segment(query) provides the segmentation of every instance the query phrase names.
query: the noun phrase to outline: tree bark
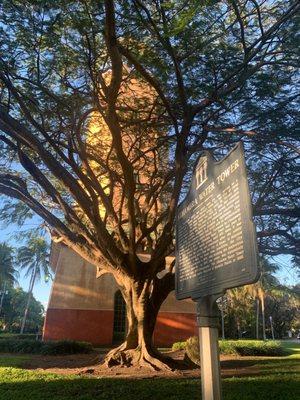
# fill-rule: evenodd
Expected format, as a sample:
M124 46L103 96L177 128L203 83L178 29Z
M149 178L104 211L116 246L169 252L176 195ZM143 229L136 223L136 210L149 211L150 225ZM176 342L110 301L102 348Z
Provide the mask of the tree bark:
M256 338L258 341L259 337L259 298L256 298Z
M0 315L2 310L4 298L6 289L6 281L5 281L3 286L3 290L1 295L0 306Z
M225 328L224 311L224 298L222 295L221 300L221 320L222 336L222 340L225 340Z
M150 368L156 370L167 369L171 369L170 364L172 364L173 360L161 354L155 347L153 341L153 335L158 312L162 303L165 299L172 289L171 284L163 293L155 288L160 285L158 278L150 279L130 279L123 276L121 279L118 275L116 279L126 304L127 324L127 332L125 340L120 346L110 351L105 358L104 362L109 368L117 365L132 366L132 365Z
M263 340L266 340L266 332L265 315L265 311L264 294L262 290L261 295L261 303L262 319L262 326L263 336Z
M241 339L242 338L241 329L240 322L239 318L237 318L236 322L237 320L237 325L238 339Z

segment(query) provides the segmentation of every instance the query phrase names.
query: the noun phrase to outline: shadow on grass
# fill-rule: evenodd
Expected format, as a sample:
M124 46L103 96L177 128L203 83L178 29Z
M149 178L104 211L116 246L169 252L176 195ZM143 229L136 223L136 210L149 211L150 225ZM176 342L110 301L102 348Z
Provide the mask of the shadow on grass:
M0 367L20 367L28 369L36 369L43 368L41 369L56 368L81 368L88 367L93 365L100 364L102 357L98 353L84 354L63 355L51 356L47 356L32 354L4 354L0 354Z
M237 359L227 360L221 361L221 366L222 370L233 369L254 368L260 371L269 369L274 370L281 369L286 372L290 369L294 369L298 367L299 369L299 359L279 358L267 358L263 359L256 358L258 359Z
M200 379L166 379L128 380L62 377L49 374L37 374L29 373L31 376L14 376L12 381L7 380L0 385L0 400L77 400L120 400L151 400L188 400L201 398ZM297 399L300 392L300 383L292 376L280 379L270 376L266 378L231 378L223 381L224 400L293 400Z
M57 355L51 355L53 356L46 355L28 354L24 355L18 354L0 354L0 367L21 367L29 370L44 369L42 370L55 369L81 369L90 368L95 369L101 365L106 352L98 353L100 352L94 352L90 354ZM195 365L187 360L179 360L170 358L173 368L179 370L187 370L198 369L198 366Z
M19 368L23 367L25 363L29 361L30 357L31 356L25 355L17 355L5 354L1 354L0 357L0 367L17 367Z
M89 368L96 369L100 362L100 358L98 354L83 355L63 356L58 357L54 356L48 356L16 355L4 354L0 356L0 367L8 367L21 368L28 371L33 371L40 369L47 371L47 369L56 368L63 370L67 373L68 368L82 369ZM222 376L225 378L232 377L249 377L262 376L270 374L276 375L292 373L300 369L299 360L290 358L252 359L240 359L223 360L221 363ZM182 364L182 368L177 368L188 374L193 369L189 366ZM159 374L156 376L161 379L165 379L163 375ZM194 365L194 368L198 369L200 368Z

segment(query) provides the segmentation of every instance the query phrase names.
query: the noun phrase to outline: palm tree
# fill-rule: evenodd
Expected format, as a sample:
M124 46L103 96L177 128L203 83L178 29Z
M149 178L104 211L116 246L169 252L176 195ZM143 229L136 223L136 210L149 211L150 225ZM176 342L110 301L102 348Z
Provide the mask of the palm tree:
M13 264L13 248L9 246L5 243L0 243L0 289L1 293L0 304L0 313L1 313L3 302L7 287L12 285L17 282L17 277L18 273Z
M274 287L278 287L279 283L277 279L273 274L278 270L278 266L272 263L267 259L263 258L260 265L261 267L261 275L259 281L252 285L247 286L250 295L256 302L256 339L260 338L259 337L259 313L261 307L262 321L262 334L263 340L266 340L266 333L265 310L265 299L266 293L272 291Z
M226 295L227 301L230 307L233 311L237 331L239 340L241 339L243 334L242 329L244 327L249 311L249 306L250 302L249 301L251 297L251 293L249 291L249 286L244 286L227 290Z
M241 337L242 311L247 312L247 307L248 303L255 301L256 307L256 338L259 338L260 317L261 315L262 337L266 341L266 327L265 304L265 300L266 296L269 296L281 294L287 288L282 288L278 280L274 275L279 267L266 258L262 258L260 262L261 268L261 274L260 278L256 283L238 288L235 288L227 291L226 297L232 310L234 310L234 315L236 322L239 337Z
M43 275L45 280L52 276L49 269L49 258L48 245L43 237L29 239L26 246L21 246L18 250L17 260L21 270L26 270L24 277L30 277L30 280L28 292L28 297L21 326L20 334L23 334L25 326L33 290L35 283L40 280Z
M278 270L278 266L267 259L263 258L261 263L262 271L261 277L259 283L258 294L261 303L262 317L263 339L266 340L266 332L265 311L265 296L267 292L271 292L275 288L279 286L279 282L273 274Z

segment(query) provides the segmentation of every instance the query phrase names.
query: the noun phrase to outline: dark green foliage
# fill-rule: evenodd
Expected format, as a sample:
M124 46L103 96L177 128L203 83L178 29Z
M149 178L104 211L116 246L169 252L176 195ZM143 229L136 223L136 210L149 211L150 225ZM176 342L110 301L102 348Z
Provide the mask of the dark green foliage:
M0 243L0 292L6 288L14 284L17 280L18 273L17 272L14 265L14 250L12 247L5 243Z
M241 356L281 356L285 354L284 350L281 345L279 341L265 341L247 340L229 341L223 340L219 342L220 354L237 354Z
M4 329L5 327L5 332L15 333L19 333L20 329L20 325L24 312L27 300L28 294L21 288L9 288L7 293L4 297L3 305L0 317L0 326ZM35 334L42 329L44 318L44 308L42 304L33 297L32 296L29 308L27 321L26 328L26 332Z
M71 354L90 353L94 350L91 344L87 342L83 342L67 340L63 340L61 341L57 341L42 343L41 354L46 355L58 355Z
M275 336L275 339L286 337L288 329L296 332L299 330L300 324L300 316L299 309L300 301L299 294L297 297L293 290L283 290L287 288L280 286L274 289L270 294L266 296L266 312L268 316L271 315L273 319L273 324ZM267 332L270 338L270 327Z
M93 347L90 343L65 340L61 341L46 342L42 342L37 340L27 339L2 339L0 342L0 352L5 353L17 353L32 354L55 355L63 355L72 354L89 353L93 351Z
M267 340L272 338L270 319L271 316L274 330L274 339L281 339L286 337L289 330L297 331L299 318L299 293L297 293L297 287L294 288L281 284L274 274L280 269L278 265L269 262L266 258L262 258L260 263L262 272L260 280L255 284L229 290L226 293L218 302L221 315L221 309L223 309L225 334L225 339L254 339L263 339L262 299L264 300L265 316L265 330ZM257 319L257 310L258 312L258 337L256 337ZM259 302L259 309L257 309L257 299Z
M246 340L220 340L219 345L220 354L228 355L235 354L241 356L282 356L286 354L284 350L279 341L268 341ZM197 337L190 337L186 342L185 348L188 356L195 364L200 364L199 355L199 342Z
M36 339L36 334L32 333L33 334L24 334L6 333L0 333L0 340L6 339L19 340L29 339L34 340Z
M14 339L4 339L0 340L0 352L7 353L25 353L38 354L41 352L42 346L42 342L29 339L20 340Z

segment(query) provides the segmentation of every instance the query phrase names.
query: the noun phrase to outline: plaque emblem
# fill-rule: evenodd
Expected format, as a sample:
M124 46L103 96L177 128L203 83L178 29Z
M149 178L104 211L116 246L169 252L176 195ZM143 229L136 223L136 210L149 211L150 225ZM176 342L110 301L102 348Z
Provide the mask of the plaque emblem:
M206 181L207 179L207 165L208 165L207 161L207 157L203 157L199 162L196 168L196 189L200 188Z

